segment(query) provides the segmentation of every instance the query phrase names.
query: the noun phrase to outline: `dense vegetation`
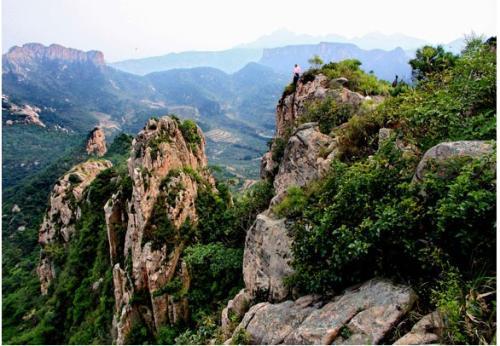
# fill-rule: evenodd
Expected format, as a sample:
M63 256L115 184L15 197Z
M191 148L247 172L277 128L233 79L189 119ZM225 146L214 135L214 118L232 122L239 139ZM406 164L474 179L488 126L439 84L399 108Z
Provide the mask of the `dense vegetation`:
M190 320L185 324L173 326L169 325L163 326L158 333L151 332L143 325L137 325L138 334L131 335L127 342L155 343L206 344L212 339L222 337L218 320L223 308L232 297L243 287L242 270L243 250L245 235L258 213L265 209L273 195L272 186L269 182L261 181L243 193L232 196L227 185L219 182L215 191L208 186L199 190L196 202L196 208L199 219L196 224L187 223L176 231L165 217L159 218L163 211L153 215L155 227L158 231L150 240L168 243L176 237L181 237L186 245L182 256L188 266L192 280L189 290L184 290L179 278L175 278L157 294L169 293L178 298L187 297L190 311ZM190 169L183 169L185 173L196 175L196 172ZM179 174L173 170L166 179ZM217 339L221 343L225 340Z
M419 291L423 313L438 307L447 315L448 332L443 342L462 343L495 342L496 297L494 291L496 280L496 153L473 159L462 158L450 160L444 165L431 165L422 182L412 181L416 166L423 152L439 142L459 140L495 140L496 114L496 44L473 39L458 58L439 49L422 48L411 63L415 69L416 86L403 88L398 95L388 98L377 107L365 108L347 118L327 99L316 109L317 119L326 124L346 120L346 125L334 130L339 139L341 160L335 160L327 176L303 189L292 187L287 198L273 211L296 221L292 230L295 274L288 278L288 284L305 293L311 292L333 294L349 285L379 275L409 283ZM391 138L381 143L377 140L380 127L392 128ZM356 73L358 66L347 63L346 67Z
M110 341L107 330L103 329L110 320L104 314L101 320L98 315L108 306L109 300L92 317L85 317L86 323L81 315L73 322L69 316L64 328L59 326L56 317L62 321L76 308L71 302L59 303L54 298L48 299L40 295L40 284L35 270L39 260L38 230L47 206L48 197L56 180L74 165L85 160L87 156L82 140L81 145L75 148L62 158L28 180L20 187L4 190L3 195L2 245L3 255L2 259L3 279L2 283L3 295L2 313L3 317L2 341L12 343L44 343L69 342L70 337L76 332L75 327L80 326L84 337L75 336L74 342L85 343L94 338L98 342L105 343ZM64 295L76 294L78 287L82 287L79 292L87 288L90 280L106 279L101 292L106 300L112 298L111 283L105 272L109 266L106 232L102 215L94 210L102 210L103 201L115 187L109 180L116 175L123 175L125 159L129 156L131 136L123 134L116 137L111 145L105 158L111 160L116 167L102 174L88 190L93 192L82 210L82 222L78 226L86 236L72 243L74 256L80 251L87 251L81 265L73 258L71 264L66 265L66 251L56 248L52 249L60 260L59 266L67 271L66 279L54 284L54 292L61 290L63 285L67 285ZM93 299L92 303L86 302L87 307L101 304L98 296L94 293L87 296L87 291L84 298ZM19 212L12 212L15 203L22 208ZM93 324L99 325L99 330L91 329ZM88 266L84 270L76 265ZM67 279L71 275L76 277ZM88 271L92 272L84 276Z

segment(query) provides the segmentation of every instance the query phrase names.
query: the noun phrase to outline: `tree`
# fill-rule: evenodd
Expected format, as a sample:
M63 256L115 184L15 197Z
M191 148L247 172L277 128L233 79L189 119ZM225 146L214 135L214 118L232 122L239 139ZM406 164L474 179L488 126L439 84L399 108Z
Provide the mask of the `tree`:
M316 55L313 56L313 57L308 60L308 63L312 66L310 67L316 68L320 68L324 63L320 56Z
M442 46L433 47L427 45L417 50L415 59L408 61L412 68L412 75L414 80L419 81L425 79L432 74L443 71L448 68L454 66L457 59L457 56L450 52L446 52Z

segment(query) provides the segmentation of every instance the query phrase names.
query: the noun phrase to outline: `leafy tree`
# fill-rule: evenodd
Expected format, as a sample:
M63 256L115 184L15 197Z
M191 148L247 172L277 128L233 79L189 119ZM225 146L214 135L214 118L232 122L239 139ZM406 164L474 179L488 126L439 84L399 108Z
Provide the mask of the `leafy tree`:
M412 75L415 80L420 81L432 74L441 72L453 66L457 60L457 56L450 52L446 52L443 47L439 45L439 47L425 46L416 51L416 57L408 62L412 68Z
M324 63L320 56L318 55L314 55L313 57L308 60L308 62L314 70L315 69L319 69Z

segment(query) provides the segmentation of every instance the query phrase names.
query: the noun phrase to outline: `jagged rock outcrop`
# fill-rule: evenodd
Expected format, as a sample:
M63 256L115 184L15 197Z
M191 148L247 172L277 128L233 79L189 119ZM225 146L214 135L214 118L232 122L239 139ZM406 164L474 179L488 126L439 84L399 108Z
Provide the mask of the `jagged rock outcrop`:
M429 167L431 162L432 162L438 165L446 161L447 159L466 156L474 158L488 154L493 152L494 148L493 144L487 141L458 141L454 142L443 142L429 149L424 155L417 167L413 180L417 182L423 180L425 174Z
M276 130L275 139L282 139L288 142L290 136L295 130L299 130L300 119L309 103L329 97L339 103L348 104L355 108L359 107L365 100L374 100L352 91L344 87L337 80L330 81L322 74L317 74L312 81L301 78L297 84L296 91L281 98L276 109ZM275 149L275 143L272 144L271 151L263 156L261 167L261 178L266 179L272 178L277 172L277 167L281 164L273 159L272 151ZM334 142L334 138L324 135L323 141ZM381 102L378 98L375 102ZM327 137L331 138L328 141Z
M114 325L117 343L122 345L136 320L141 319L155 328L168 323L175 324L187 319L188 313L187 301L185 297L176 297L165 287L174 280L178 280L183 290L188 290L190 283L190 278L186 264L182 261L181 254L184 247L181 231L181 225L197 222L197 217L195 204L198 191L201 187L214 189L214 181L207 169L207 160L204 149L205 143L200 128L196 129L199 143L191 143L184 137L177 121L167 116L157 120L151 119L133 141L131 157L128 162L129 174L132 180L132 194L130 200L117 194L105 205L111 259L114 264L113 272L116 306Z
M5 125L24 124L30 124L46 128L46 126L40 119L40 115L41 109L37 107L26 104L20 106L14 103L9 100L8 96L2 94L2 111L4 112L4 116L10 115L11 119L6 120Z
M245 315L233 335L239 334L240 329L245 329L254 344L376 344L388 337L394 327L406 314L413 306L417 297L410 287L395 285L385 280L373 279L357 287L348 289L342 294L329 301L325 301L320 297L311 295L302 297L294 301L287 301L276 304L266 302L254 305Z
M41 290L42 294L47 294L49 285L56 275L54 265L48 250L58 246L62 246L69 241L75 230L74 225L79 218L81 213L77 203L82 201L84 191L92 182L99 173L112 166L111 162L104 160L89 160L74 167L56 182L49 199L49 207L40 228L38 241L42 247L39 265L37 271L41 284Z
M89 155L95 155L102 158L107 151L105 135L104 131L101 128L97 127L90 132L87 142L86 146L86 150Z

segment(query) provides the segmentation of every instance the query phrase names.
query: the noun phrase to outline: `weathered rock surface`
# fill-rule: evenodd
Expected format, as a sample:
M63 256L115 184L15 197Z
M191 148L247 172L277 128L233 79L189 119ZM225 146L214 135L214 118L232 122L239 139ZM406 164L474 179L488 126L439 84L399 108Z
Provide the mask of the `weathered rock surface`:
M107 151L105 136L104 132L101 128L97 127L90 132L88 140L86 146L86 150L89 155L95 155L101 158Z
M22 105L21 106L9 101L9 99L6 95L2 95L2 111L15 117L14 119L10 119L6 121L6 125L23 124L31 124L36 125L42 127L47 127L40 119L40 115L41 109L37 107L26 104Z
M493 152L494 147L490 142L484 141L458 141L454 142L443 142L429 149L424 155L417 167L414 178L414 181L422 181L424 176L428 169L431 162L434 162L439 165L449 159L464 156L473 157L473 158L482 156Z
M37 271L41 284L41 288L42 294L47 294L48 287L55 276L55 270L52 261L45 250L47 246L53 246L60 244L67 243L75 230L74 226L75 222L80 216L80 211L78 204L82 199L85 188L89 186L98 174L102 171L112 166L111 162L104 160L89 160L74 167L56 182L49 199L49 207L40 228L38 241L42 247L40 262Z
M4 62L2 66L3 72L14 72L23 76L27 76L30 70L28 66L34 65L36 61L47 60L63 63L88 63L97 66L101 66L105 65L104 56L102 52L96 51L83 52L72 48L67 48L57 44L53 44L48 47L38 43L27 43L20 47L16 46L12 47L4 56Z
M240 324L235 330L235 334L243 327L250 336L253 344L375 344L380 342L389 335L395 325L412 307L416 299L416 295L409 287L396 285L384 280L373 279L356 288L349 289L329 302L325 302L315 296L304 296L295 301L286 301L278 304L262 303L253 306L247 313Z
M290 138L285 149L284 156L280 164L278 172L274 179L275 196L271 203L272 205L280 202L286 194L287 189L291 186L296 186L303 187L313 180L318 179L323 176L329 167L335 153L334 149L336 145L335 139L320 132L317 123L305 123L298 127ZM322 158L322 151L329 153Z
M233 315L240 319L244 316L248 308L252 298L245 289L242 289L233 299L229 300L228 304L223 310L221 316L221 326L224 331L228 330L231 326Z
M258 215L255 222L252 227L248 230L246 238L243 262L243 275L246 289L250 296L259 300L279 301L285 298L289 293L282 279L293 272L288 262L291 260L291 239L288 235L284 219L277 220L264 213Z
M177 233L184 222L197 222L195 202L200 184L204 184L207 188L214 188L214 181L207 169L207 160L204 150L205 142L201 130L197 128L200 143L190 143L184 138L177 121L168 117L164 117L158 120L150 119L144 128L133 141L131 157L128 162L129 175L132 179L132 195L129 201L118 195L114 196L105 206L111 259L115 264L113 274L115 289L116 311L114 324L117 344L123 343L133 324L134 319L141 315L143 320L150 316L153 329L168 323L175 324L187 319L188 315L188 306L186 298L177 299L161 290L174 278L180 279L183 289L189 288L190 279L187 267L181 259L181 255L184 245L181 237L177 237L157 243L154 238L157 227L162 227L151 221L153 216L163 213ZM151 302L150 306L134 303L132 297L139 294L146 295Z
M420 321L419 321L414 325L411 331L395 342L396 345L409 345L430 344L439 343L442 336L445 327L443 319L441 314L437 311L436 311L424 316Z

